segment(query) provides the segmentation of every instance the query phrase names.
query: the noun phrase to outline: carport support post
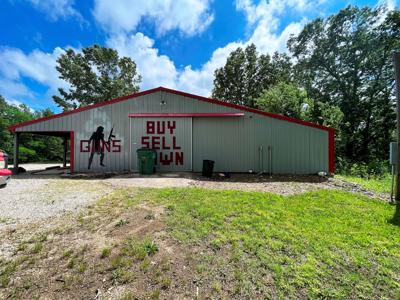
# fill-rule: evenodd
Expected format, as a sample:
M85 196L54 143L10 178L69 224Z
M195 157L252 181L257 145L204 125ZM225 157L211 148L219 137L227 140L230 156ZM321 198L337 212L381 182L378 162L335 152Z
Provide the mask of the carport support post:
M19 160L19 141L20 133L16 132L15 131L14 138L14 165L13 172L15 175L18 174Z
M63 154L63 167L65 168L67 164L67 146L68 142L67 137L64 137L63 140L64 151Z

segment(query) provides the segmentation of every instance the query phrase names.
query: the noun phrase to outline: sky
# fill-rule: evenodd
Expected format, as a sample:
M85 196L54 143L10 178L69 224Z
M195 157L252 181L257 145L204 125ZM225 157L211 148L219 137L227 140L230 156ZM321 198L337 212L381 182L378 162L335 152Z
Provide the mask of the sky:
M52 100L52 95L58 94L58 88L68 88L68 84L59 78L55 67L57 58L69 47L79 52L82 48L96 44L117 49L121 56L129 56L135 61L142 77L141 90L162 86L204 96L210 96L212 91L214 70L223 66L229 53L235 49L253 43L261 53L285 52L287 41L291 34L298 34L305 24L317 17L326 17L349 5L370 6L385 3L391 8L397 7L395 0L350 0L344 1L322 0L171 0L0 0L0 93L9 103L16 104L24 103L34 110L49 108L56 112L61 112Z

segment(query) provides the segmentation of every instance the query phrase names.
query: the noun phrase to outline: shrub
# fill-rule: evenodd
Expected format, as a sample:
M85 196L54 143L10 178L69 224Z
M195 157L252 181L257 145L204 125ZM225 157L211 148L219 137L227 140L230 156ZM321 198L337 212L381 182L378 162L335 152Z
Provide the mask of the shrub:
M337 173L343 175L353 176L370 179L371 178L381 178L390 171L390 165L388 161L375 159L367 163L363 162L351 162L348 160L342 158L338 158L336 165L337 169Z

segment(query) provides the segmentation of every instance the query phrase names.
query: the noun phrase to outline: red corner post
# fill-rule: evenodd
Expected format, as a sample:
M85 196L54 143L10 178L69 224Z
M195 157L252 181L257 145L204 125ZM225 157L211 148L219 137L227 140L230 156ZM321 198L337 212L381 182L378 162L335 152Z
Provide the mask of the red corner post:
M328 152L329 166L329 171L332 175L335 171L335 166L334 161L335 155L334 151L335 151L334 139L335 135L335 130L333 129L329 129L328 134L328 138L329 148Z

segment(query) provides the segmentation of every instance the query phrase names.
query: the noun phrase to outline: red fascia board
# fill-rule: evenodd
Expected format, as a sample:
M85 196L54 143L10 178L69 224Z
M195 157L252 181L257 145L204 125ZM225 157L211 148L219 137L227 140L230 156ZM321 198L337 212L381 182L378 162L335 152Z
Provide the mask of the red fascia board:
M244 116L244 113L132 113L128 115L130 116L128 117L151 117L149 118L156 117L237 117Z
M53 115L32 120L9 126L8 128L11 132L15 132L17 128L49 120L54 119L84 111L96 108L127 100L148 94L150 94L161 90L161 88L156 88L148 90L116 98L111 100L82 107L74 110L68 111Z
M310 127L312 127L328 131L334 131L334 129L321 125L285 116L268 112L262 111L244 106L239 105L225 102L220 100L213 99L175 90L162 87L156 88L133 94L116 98L111 100L83 107L70 111L65 112L58 114L33 120L10 126L9 130L13 132L18 128L36 123L45 121L88 110L135 98L145 95L161 91L186 97L199 100L218 105L240 110L261 115L294 123Z

